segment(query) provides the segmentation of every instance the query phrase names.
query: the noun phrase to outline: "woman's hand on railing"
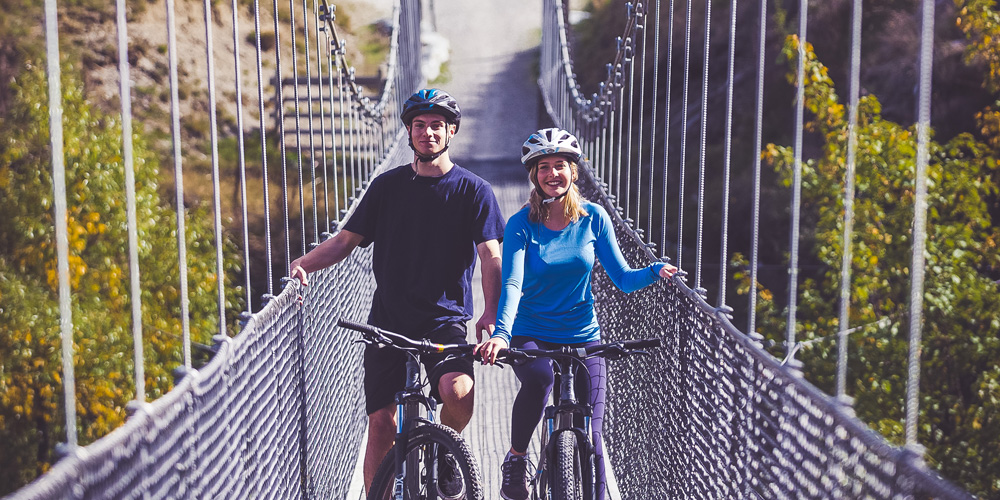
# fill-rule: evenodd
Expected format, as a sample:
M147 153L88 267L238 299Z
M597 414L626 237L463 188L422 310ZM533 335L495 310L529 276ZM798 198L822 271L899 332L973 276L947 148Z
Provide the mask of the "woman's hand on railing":
M665 265L660 268L659 274L661 278L669 278L673 276L678 270L678 267L674 266L669 263L665 263Z

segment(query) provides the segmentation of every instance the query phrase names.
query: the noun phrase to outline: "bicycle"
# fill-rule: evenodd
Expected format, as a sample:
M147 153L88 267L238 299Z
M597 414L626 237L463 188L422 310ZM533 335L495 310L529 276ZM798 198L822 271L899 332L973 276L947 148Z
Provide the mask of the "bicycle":
M440 498L475 500L483 500L482 482L478 464L467 443L452 429L434 422L437 402L425 395L420 377L419 355L437 353L459 357L472 355L475 345L455 344L435 344L426 340L416 341L396 333L365 324L339 319L337 325L361 332L363 338L357 342L400 349L407 352L405 388L396 394L397 414L397 430L394 444L379 467L369 490L368 500L432 500ZM463 477L464 490L456 497L442 497L438 488L438 462L447 452L453 456ZM421 406L426 410L425 416L421 416Z
M593 357L603 357L614 360L635 354L649 354L641 349L661 346L659 339L605 343L583 348L564 346L559 349L501 349L496 358L510 364L519 364L535 358L549 358L553 360L553 366L559 391L552 394L553 403L545 408L544 425L540 432L541 438L539 463L529 488L532 500L579 500L595 498L595 450L592 440L591 418L593 409L585 398L582 402L577 399L574 389L575 376L574 363L586 370L583 360Z

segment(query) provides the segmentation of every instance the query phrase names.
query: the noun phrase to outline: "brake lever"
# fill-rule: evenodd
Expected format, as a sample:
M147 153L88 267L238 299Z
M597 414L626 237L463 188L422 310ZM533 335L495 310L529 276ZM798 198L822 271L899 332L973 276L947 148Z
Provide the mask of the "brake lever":
M389 343L385 341L385 339L378 337L368 333L362 332L360 338L353 341L353 343L360 343L368 345L388 345Z
M477 352L470 354L474 362L482 364L485 363L481 354ZM510 364L498 359L491 365L498 367L502 369L504 364Z
M533 359L535 359L535 357L520 351L512 351L516 354L511 355L511 351L507 351L507 358L506 363L512 366L520 366L527 363Z
M619 360L627 356L630 353L624 349L618 344L614 344L604 349L603 356L607 359L614 360Z

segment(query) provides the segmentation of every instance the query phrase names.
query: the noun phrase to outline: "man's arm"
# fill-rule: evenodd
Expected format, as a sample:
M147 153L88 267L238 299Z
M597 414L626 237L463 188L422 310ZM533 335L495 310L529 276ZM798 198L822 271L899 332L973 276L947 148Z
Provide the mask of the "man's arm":
M477 321L476 330L477 341L482 342L484 337L482 331L486 332L485 338L489 338L494 331L501 286L501 262L500 243L494 238L477 245L477 249L481 268L483 293L485 301L485 308L482 317Z
M331 238L325 241L309 252L291 263L289 273L290 277L299 279L303 286L308 286L308 273L323 269L339 262L346 258L363 240L363 235L346 230L342 230Z

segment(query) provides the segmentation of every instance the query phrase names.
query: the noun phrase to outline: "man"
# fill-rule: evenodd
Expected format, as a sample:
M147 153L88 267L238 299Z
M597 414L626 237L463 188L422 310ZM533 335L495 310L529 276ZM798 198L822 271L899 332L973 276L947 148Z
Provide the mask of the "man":
M368 321L373 325L417 339L425 338L437 343L466 343L466 322L472 318L473 308L471 284L477 253L481 263L485 311L476 324L476 339L492 335L500 290L500 246L505 224L490 184L450 160L447 147L460 126L461 112L456 101L444 91L426 88L412 95L404 105L401 118L408 131L410 147L414 150L414 161L381 174L374 179L352 216L335 236L290 264L290 275L308 286L308 273L333 265L347 257L355 247L374 243L373 268L377 285ZM370 488L378 467L393 444L395 433L395 393L404 388L405 354L397 350L367 347L364 358L366 406L369 422L364 471L366 489ZM471 419L474 398L473 363L469 358L445 362L437 380L431 380L431 395L443 403L440 421L460 433ZM461 475L449 470L450 459L441 467L441 496L448 498L462 495ZM441 358L424 356L425 367L433 367Z

